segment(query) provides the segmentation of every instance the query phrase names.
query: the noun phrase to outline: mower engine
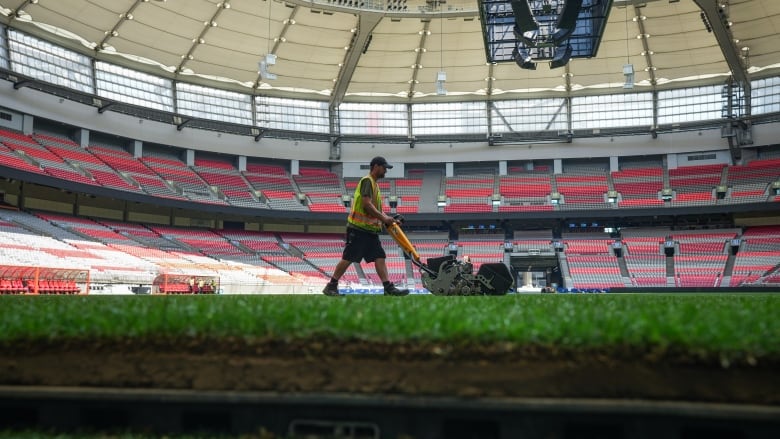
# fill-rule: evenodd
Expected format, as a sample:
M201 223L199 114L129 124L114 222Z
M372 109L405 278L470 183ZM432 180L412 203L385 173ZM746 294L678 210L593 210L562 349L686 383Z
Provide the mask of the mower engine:
M469 262L455 260L455 256L446 256L437 258L429 258L426 265L420 265L423 286L435 295L446 296L493 295L505 295L514 283L507 267L503 264L483 264L477 274L473 274L473 265Z

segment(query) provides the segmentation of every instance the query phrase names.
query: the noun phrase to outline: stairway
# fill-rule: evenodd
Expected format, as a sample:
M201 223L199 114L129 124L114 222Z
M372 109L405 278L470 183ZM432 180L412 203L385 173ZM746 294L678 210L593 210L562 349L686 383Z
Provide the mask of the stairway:
M423 174L423 181L420 193L419 207L418 212L425 213L437 212L437 201L440 190L442 179L442 172L426 170Z

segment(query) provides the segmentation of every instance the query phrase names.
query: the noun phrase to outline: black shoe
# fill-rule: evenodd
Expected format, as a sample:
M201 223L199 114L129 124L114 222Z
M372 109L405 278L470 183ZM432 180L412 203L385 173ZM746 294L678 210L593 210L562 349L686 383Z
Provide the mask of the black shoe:
M328 282L322 291L323 294L327 296L339 296L341 295L338 290L338 284L336 283Z
M399 296L405 296L409 294L409 290L407 289L398 289L393 283L389 283L384 289L384 295Z

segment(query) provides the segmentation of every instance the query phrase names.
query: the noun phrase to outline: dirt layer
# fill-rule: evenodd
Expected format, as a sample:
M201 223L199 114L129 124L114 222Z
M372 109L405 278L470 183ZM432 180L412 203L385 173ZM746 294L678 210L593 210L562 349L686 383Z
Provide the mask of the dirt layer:
M132 340L94 341L81 340L49 342L26 341L0 347L0 385L79 386L103 387L288 392L346 392L358 394L393 394L413 396L619 398L780 405L780 358L731 358L665 350L646 350L624 347L605 349L573 349L505 344L479 345L455 345L435 343L382 343L358 340L256 340L252 341L228 339Z

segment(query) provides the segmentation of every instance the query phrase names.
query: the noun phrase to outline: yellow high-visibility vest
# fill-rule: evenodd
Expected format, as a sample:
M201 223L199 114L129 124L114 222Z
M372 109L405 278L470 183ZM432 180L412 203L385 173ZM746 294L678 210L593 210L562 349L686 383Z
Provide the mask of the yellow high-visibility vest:
M382 201L380 190L375 180L369 175L362 178L355 189L350 214L348 218L348 223L353 226L358 228L376 233L380 232L382 228L382 223L380 219L369 215L363 207L362 198L360 191L363 180L368 179L371 181L375 207L381 212L382 210Z

